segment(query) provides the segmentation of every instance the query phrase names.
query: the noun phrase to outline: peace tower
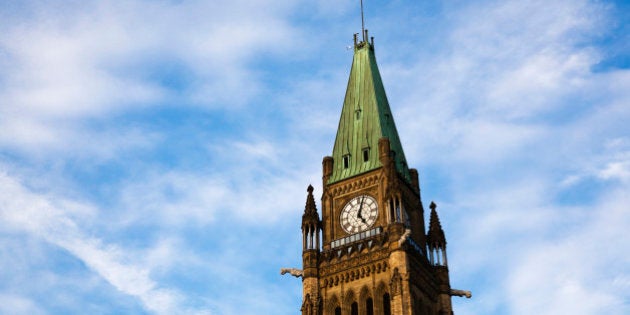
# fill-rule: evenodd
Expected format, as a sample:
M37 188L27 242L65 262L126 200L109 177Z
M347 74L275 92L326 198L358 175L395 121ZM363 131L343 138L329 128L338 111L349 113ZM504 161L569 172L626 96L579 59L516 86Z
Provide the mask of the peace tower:
M301 227L303 235L303 269L282 269L302 279L303 291L302 315L420 315L452 315L451 295L471 297L469 291L451 290L446 251L446 239L433 202L430 204L429 229L425 230L424 209L421 197L417 170L409 168L380 76L374 53L374 39L368 40L368 30L362 30L362 41L354 34L354 55L345 97L332 154L323 158L323 190L321 199L322 215L320 220L313 194L313 187L309 186Z

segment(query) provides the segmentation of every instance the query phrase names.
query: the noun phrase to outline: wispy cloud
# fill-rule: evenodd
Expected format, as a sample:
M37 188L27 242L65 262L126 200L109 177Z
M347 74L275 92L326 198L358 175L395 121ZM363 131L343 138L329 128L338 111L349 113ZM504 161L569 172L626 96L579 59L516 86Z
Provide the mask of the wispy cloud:
M320 192L321 157L330 154L352 55L344 49L360 26L357 2L225 1L129 1L113 3L25 2L0 8L0 217L0 241L3 245L0 277L9 284L0 287L0 313L10 306L18 313L79 313L83 310L132 313L293 314L300 308L300 280L279 277L277 269L301 264L299 222L309 182ZM630 153L627 122L630 118L630 72L622 67L597 67L609 57L606 46L619 22L616 2L568 1L399 2L366 3L368 27L377 38L377 58L410 166L419 168L424 201L435 200L448 238L452 286L473 291L473 300L454 300L456 314L566 314L628 313L628 256L622 230L628 223ZM36 275L50 292L64 291L43 302L43 293L27 283L18 290L7 287Z
M602 309L621 314L630 307L617 290L627 285L623 278L628 269L612 262L629 260L627 254L609 252L614 248L628 248L620 239L629 217L620 210L628 207L623 191L627 191L627 127L624 121L630 118L628 88L627 69L594 70L606 55L596 40L615 22L609 19L611 6L587 1L562 1L551 4L537 2L490 1L454 9L445 27L449 36L436 49L408 69L398 64L382 66L383 74L412 93L394 96L402 105L401 114L396 116L402 140L411 141L406 147L406 155L429 167L419 169L424 176L424 200L437 200L449 240L453 286L463 286L477 292L474 302L456 300L456 312L461 314L500 313L520 314L539 313L592 314Z
M107 244L98 238L90 236L88 232L78 222L84 225L90 222L90 218L97 209L70 201L61 200L32 192L15 179L5 173L0 176L0 188L1 213L3 230L26 233L68 251L114 287L124 293L139 298L148 310L161 314L170 314L182 312L181 305L182 296L174 290L160 287L150 276L150 270L140 265L134 264L133 257L129 257L130 252L121 248L115 244ZM24 307L35 308L26 299L16 297L12 300Z
M510 294L512 314L529 314L533 312L551 313L592 314L603 310L613 313L623 313L628 307L621 292L627 290L630 286L627 276L629 269L630 258L621 249L630 246L624 235L630 220L627 214L628 197L626 193L628 186L603 195L596 209L592 209L583 221L570 228L559 237L542 242L530 247L519 258L514 260L515 268L511 276L507 278L506 285Z
M45 312L41 309L32 301L29 298L15 295L0 295L0 310L4 313L8 314L12 313L21 314L45 314Z
M288 38L298 38L295 28L287 24L283 16L291 6L283 2L253 3L229 1L208 3L192 2L177 3L129 1L116 3L106 3L33 7L21 20L4 22L0 45L4 55L9 61L1 64L3 74L0 89L0 123L7 132L15 136L0 143L4 146L48 149L92 134L93 130L81 124L81 119L90 118L103 122L117 114L176 102L178 106L198 106L212 108L228 102L231 107L243 106L262 89L264 82L249 65L261 54L285 54L297 45L289 44Z

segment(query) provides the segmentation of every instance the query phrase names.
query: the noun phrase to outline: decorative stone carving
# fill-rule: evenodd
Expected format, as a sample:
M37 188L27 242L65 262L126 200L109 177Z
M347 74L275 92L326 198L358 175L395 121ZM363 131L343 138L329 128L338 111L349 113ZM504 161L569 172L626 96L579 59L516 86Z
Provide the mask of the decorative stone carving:
M374 262L383 260L389 257L389 253L387 250L382 249L380 250L375 250L366 254L362 255L353 256L346 260L331 264L326 264L320 265L320 276L326 276L334 274L338 272L370 264L370 262ZM343 253L339 249L339 256Z
M390 291L392 296L395 296L401 294L402 288L402 278L398 270L398 268L394 268L392 276L390 282Z
M303 277L303 270L298 269L294 268L281 268L280 273L282 275L286 275L284 274L288 273L293 276L298 278Z
M327 287L331 288L338 285L342 283L347 283L370 276L372 273L378 274L384 272L388 269L387 261L383 261L365 266L351 269L333 276L328 277L320 282L321 287L323 288ZM325 274L328 275L329 273Z
M413 232L409 229L406 229L404 234L402 235L398 241L398 245L401 246L404 244L404 243L408 238L411 234Z
M472 295L471 291L454 289L451 289L450 291L450 295L453 296L463 297L470 298L472 297Z
M357 181L345 184L345 185L338 186L331 189L331 195L342 195L354 191L362 189L366 187L372 186L376 184L378 180L378 175L372 175L360 179Z

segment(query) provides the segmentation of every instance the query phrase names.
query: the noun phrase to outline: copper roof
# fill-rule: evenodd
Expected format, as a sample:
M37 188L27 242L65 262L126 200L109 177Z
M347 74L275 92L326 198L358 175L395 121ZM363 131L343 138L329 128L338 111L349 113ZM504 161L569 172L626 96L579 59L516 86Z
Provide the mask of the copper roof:
M335 182L361 174L378 168L382 166L378 156L378 140L382 137L389 137L391 150L393 151L396 169L406 180L410 180L409 170L406 161L378 68L375 57L373 44L365 40L355 44L353 61L336 137L332 156L334 160L333 171L328 183ZM347 166L343 161L345 155L348 160ZM368 151L366 160L364 156L364 150Z

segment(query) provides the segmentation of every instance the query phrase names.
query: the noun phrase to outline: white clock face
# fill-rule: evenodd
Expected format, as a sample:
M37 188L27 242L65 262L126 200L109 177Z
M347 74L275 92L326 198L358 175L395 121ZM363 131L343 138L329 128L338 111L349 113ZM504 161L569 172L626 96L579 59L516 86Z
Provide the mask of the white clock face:
M376 201L373 197L366 195L362 195L353 198L345 205L341 212L340 222L343 229L350 234L356 233L367 230L369 228L374 224L378 216L378 206Z

